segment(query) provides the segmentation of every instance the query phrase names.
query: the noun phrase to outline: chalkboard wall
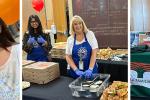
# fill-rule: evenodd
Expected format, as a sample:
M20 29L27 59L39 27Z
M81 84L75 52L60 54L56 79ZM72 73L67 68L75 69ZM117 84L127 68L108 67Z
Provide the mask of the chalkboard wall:
M100 48L105 48L109 46L109 47L114 48L127 48L128 36L128 4L128 0L72 0L73 15L78 15L82 17L86 24L88 28L94 32L98 41L99 47Z

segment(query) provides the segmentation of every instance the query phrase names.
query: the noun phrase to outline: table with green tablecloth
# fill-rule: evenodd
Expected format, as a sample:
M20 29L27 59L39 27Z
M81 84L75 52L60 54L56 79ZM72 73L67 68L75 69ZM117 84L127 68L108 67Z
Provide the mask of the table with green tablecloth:
M150 52L142 52L140 53L131 53L131 62L139 62L146 63L150 63Z
M133 74L132 72L131 74L131 80L135 80L138 82L139 82L139 83L136 83L136 81L134 85L134 82L135 81L131 81L131 96L138 97L148 97L150 96L150 92L148 91L150 91L150 87L148 86L146 86L146 84L150 84L150 75L149 78L142 77L143 78L136 78L132 76ZM131 53L131 62L138 63L140 63L148 65L148 64L150 65L150 52L139 52L137 53ZM149 71L148 70L144 70L144 74L143 74L144 76L145 72L149 74ZM140 64L138 65L137 65L136 69L141 67L142 68ZM132 70L137 72L137 74L139 73L134 69L132 69ZM150 66L146 66L148 67L146 68L150 68ZM140 81L141 81L143 80L143 84L142 81L141 84ZM133 67L132 65L131 67ZM146 76L148 77L148 75Z

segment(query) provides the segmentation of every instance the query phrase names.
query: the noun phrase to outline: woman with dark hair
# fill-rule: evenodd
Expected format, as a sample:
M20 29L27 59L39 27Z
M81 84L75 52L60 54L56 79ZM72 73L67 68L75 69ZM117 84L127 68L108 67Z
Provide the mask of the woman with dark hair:
M19 90L20 92L19 85L20 87L19 82L20 72L19 68L20 64L19 57L20 57L19 52L19 47L13 38L11 34L3 20L0 17L0 100L19 100Z
M40 61L49 61L48 57L49 51L50 51L52 47L50 37L50 35L48 34L43 33L42 26L41 22L38 16L36 15L31 15L30 17L29 15L28 26L28 33L27 31L24 35L23 42L23 49L26 53L27 51L27 60Z

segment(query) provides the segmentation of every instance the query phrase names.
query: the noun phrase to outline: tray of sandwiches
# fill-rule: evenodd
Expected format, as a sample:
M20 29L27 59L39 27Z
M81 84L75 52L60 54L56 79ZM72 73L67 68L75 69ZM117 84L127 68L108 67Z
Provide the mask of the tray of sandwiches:
M115 81L111 84L113 85L111 85L103 91L103 93L100 99L101 100L128 100L128 83L127 82Z
M99 49L99 51L97 53L97 59L106 60L120 61L125 61L123 60L128 58L128 50L126 49L116 49L114 50L109 47L106 49Z

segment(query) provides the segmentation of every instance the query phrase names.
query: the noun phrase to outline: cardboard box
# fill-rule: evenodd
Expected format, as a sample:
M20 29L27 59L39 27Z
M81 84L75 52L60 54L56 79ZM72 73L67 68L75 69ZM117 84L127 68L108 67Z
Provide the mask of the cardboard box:
M67 42L58 42L60 43L55 43L53 48L52 49L50 53L51 53L51 57L54 58L61 58L65 59L66 43Z
M22 60L22 63L23 67L31 64L35 63L35 61L27 60Z
M45 84L59 77L60 76L59 65L58 63L50 62L36 62L36 63L26 66L23 68L23 77L24 81L32 82L34 83L41 84Z

